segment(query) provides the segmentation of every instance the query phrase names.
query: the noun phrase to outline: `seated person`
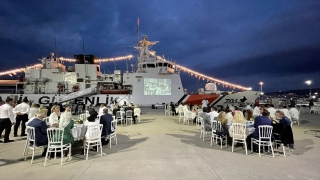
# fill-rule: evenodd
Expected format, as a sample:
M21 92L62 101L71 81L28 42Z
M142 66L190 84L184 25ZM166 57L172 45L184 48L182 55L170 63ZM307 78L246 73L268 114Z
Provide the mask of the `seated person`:
M65 108L65 112L62 113L59 124L59 128L64 128L63 140L63 144L67 144L75 142L74 141L74 139L71 133L71 130L74 126L74 121L72 119L71 111L71 107L68 105L66 105Z
M170 109L172 113L173 116L177 115L176 114L175 106L173 102L171 102L170 105Z
M237 113L236 111L233 117L232 122L233 123L243 123L244 124L245 123L245 119L243 113L241 111L237 111Z
M133 110L132 105L130 102L127 107L125 107L124 111L127 112L127 111L131 111L132 113L133 122L135 123L135 117L133 116L134 108ZM125 112L125 114L126 114L126 113Z
M230 127L232 125L233 117L232 113L227 107L224 111L226 114L227 122Z
M263 116L257 116L254 120L254 125L255 131L251 134L248 136L247 137L247 141L246 139L248 146L249 144L248 149L251 149L251 138L258 139L259 139L259 126L263 125L267 125L271 126L272 121L271 120L268 116L269 116L269 112L266 110L264 108L261 114ZM258 149L256 145L254 143L253 150L256 152L258 152Z
M84 123L85 126L94 125L99 124L99 121L97 121L98 113L96 111L92 111L90 115Z
M211 107L211 112L209 114L212 122L218 115L219 115L217 111L216 112L216 107Z
M135 105L134 112L134 120L136 120L139 115L140 118L141 112L141 111L138 105ZM135 121L134 122L135 124Z
M43 121L44 115L41 113L37 113L35 118L27 124L27 126L34 127L35 131L35 140L36 146L44 146L48 144L47 131L47 126L46 122ZM45 148L41 156L45 156L46 150Z
M106 137L113 133L111 130L111 123L113 119L112 115L108 114L108 109L104 108L106 109L103 109L103 113L104 113L100 118L100 124L104 125L103 126L102 132L101 136L104 137ZM107 145L109 143L109 139L108 138L105 142L105 138L102 138L102 143L103 145Z
M291 122L289 118L285 116L285 113L283 111L279 110L277 110L275 114L277 118L278 122L277 121L273 121L272 123L273 129L273 133L274 133L278 134L276 135L276 139L280 138L278 137L281 132L281 129L286 125L291 125Z
M203 109L203 113L200 114L200 117L203 118L204 123L205 131L210 131L212 130L210 118L208 114L206 113L207 111L207 107L204 107Z
M217 117L217 122L218 120L221 124L222 128L222 132L217 131L217 134L220 135L227 135L228 141L230 145L232 142L231 138L230 140L229 129L228 124L228 120L226 116L226 113L223 111L221 111Z
M119 111L120 111L120 110L117 104L113 107L113 115L116 116L116 112Z
M291 114L289 112L288 108L285 106L284 105L282 109L278 109L284 113L284 117L285 115L291 122Z
M59 123L60 110L59 106L53 106L51 109L51 113L49 117L49 123L50 123L52 127L57 127Z
M100 106L98 114L100 116L104 115L103 114L103 108L104 110L106 108L105 104L100 104Z
M91 104L88 109L89 114L90 114L95 111L95 109L93 104Z
M277 109L275 109L273 104L269 104L267 110L268 110L270 114L270 118L271 116L272 120L275 120L276 118L276 114L275 116L276 110Z
M39 109L38 109L36 104L34 103L32 103L32 104L29 111L28 115L28 119L34 118L35 116L39 111Z

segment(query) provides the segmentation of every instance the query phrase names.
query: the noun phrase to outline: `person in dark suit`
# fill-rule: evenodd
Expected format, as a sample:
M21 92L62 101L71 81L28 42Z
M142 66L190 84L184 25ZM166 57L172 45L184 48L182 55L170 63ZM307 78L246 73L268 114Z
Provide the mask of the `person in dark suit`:
M269 112L268 111L264 109L262 112L262 116L257 116L254 120L254 125L255 131L247 137L247 144L249 145L248 148L251 148L251 138L258 139L259 139L259 126L266 125L267 125L271 126L272 122L270 118L267 116L269 116ZM253 146L253 149L256 153L258 150L259 149L255 146Z
M36 146L44 146L48 144L47 131L47 126L46 122L43 121L44 115L45 114L39 113L38 113L34 119L30 122L27 125L27 126L34 127L35 131L35 140ZM46 150L46 148L45 148L42 154L42 156L45 156Z
M175 116L177 114L175 108L175 106L173 102L170 103L170 108L172 112L172 116ZM191 111L191 106L190 109Z
M101 136L104 137L106 137L112 133L114 132L112 131L111 130L111 123L113 119L112 115L108 114L108 109L106 108L104 108L103 111L104 114L100 117L100 124L104 125L103 126L102 132ZM108 138L105 142L105 138L102 138L102 141L103 145L107 145L109 143L109 139Z

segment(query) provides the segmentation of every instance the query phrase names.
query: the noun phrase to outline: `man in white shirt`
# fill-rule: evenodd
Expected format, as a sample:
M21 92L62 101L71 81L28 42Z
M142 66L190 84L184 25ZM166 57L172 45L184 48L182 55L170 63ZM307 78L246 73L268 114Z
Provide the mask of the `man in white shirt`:
M27 104L28 100L27 98L24 98L22 103L17 105L13 110L14 114L16 114L16 124L14 126L14 137L17 137L18 128L19 128L21 122L21 136L26 136L25 131L26 127L25 124L28 120L28 115L30 108L29 104Z
M5 130L4 143L8 143L13 141L14 140L9 140L10 130L11 132L11 126L15 124L15 120L14 118L12 105L13 107L14 103L13 99L12 99L8 97L6 100L6 104L0 106L0 138L4 129ZM1 140L0 142L2 142Z
M206 107L207 108L209 103L207 99L203 99L205 100L202 100L201 108L202 106L202 108Z
M252 110L252 108L248 102L246 106L243 110Z
M299 117L299 112L294 106L290 106L290 108L289 112L291 116L292 119L290 120L294 119L298 119Z
M212 122L219 114L216 110L216 108L215 107L211 107L211 113L210 111L209 115Z
M277 109L275 109L273 104L270 104L267 109L270 114L270 117L274 119L275 121L276 118L276 114L275 116L276 110Z
M256 116L260 116L260 110L259 106L255 106L255 108L253 110L253 115L252 113L253 118L258 117Z

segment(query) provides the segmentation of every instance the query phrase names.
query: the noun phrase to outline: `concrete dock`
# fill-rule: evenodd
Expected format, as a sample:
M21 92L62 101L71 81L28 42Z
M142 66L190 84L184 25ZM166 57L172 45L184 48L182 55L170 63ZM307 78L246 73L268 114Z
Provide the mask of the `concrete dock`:
M260 157L255 153L248 152L246 157L243 147L236 147L234 153L231 152L231 146L225 147L221 150L219 145L210 146L210 139L208 135L204 143L200 138L200 127L193 125L184 125L178 121L178 116L165 116L163 109L155 109L143 108L144 113L141 117L141 121L134 125L118 126L117 132L118 138L118 145L113 140L111 149L107 146L103 146L103 156L91 149L87 162L82 152L81 142L72 147L73 160L66 162L64 159L64 164L60 166L60 158L52 159L47 162L47 167L43 167L44 159L41 155L41 149L37 150L33 164L30 164L31 154L24 162L23 153L26 137L11 138L16 142L0 145L0 179L105 179L200 179L224 179L228 180L266 179L312 179L316 180L320 179L320 115L306 114L301 114L301 124L293 126L296 149L288 157L284 157L280 150L276 150L274 159L271 154L265 153Z

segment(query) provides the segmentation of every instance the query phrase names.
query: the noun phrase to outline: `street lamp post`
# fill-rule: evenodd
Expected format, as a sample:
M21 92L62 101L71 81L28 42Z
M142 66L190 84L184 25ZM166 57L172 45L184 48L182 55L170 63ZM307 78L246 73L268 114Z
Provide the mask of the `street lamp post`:
M262 88L263 82L258 83L260 84L260 90L262 93Z
M310 90L309 94L309 98L311 98L311 90L310 86L312 83L312 81L311 80L307 80L305 83L309 86L309 92Z

